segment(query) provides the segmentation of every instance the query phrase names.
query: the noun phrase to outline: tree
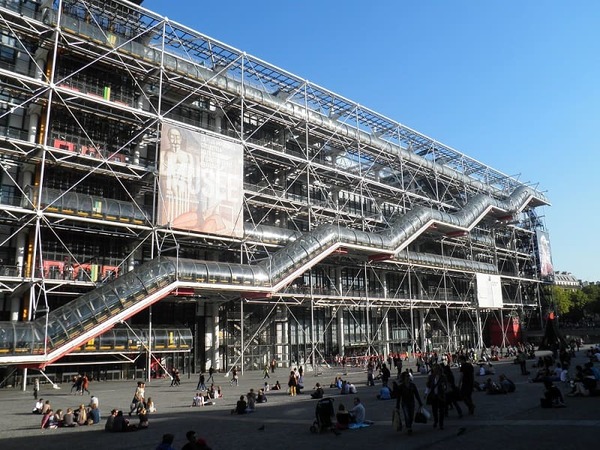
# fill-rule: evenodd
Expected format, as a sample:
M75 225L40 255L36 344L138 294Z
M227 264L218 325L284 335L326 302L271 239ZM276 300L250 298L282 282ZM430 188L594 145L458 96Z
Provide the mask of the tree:
M594 314L600 314L600 285L594 284L596 285L589 285L584 287L583 291L588 298L588 300L586 308L586 312Z
M582 319L586 315L587 307L590 302L590 298L584 291L580 290L569 291L568 295L571 305L571 307L568 314L570 319L573 321L577 321Z
M573 305L568 292L564 289L557 286L552 286L551 288L552 304L554 305L555 311L559 316L566 315L572 309Z

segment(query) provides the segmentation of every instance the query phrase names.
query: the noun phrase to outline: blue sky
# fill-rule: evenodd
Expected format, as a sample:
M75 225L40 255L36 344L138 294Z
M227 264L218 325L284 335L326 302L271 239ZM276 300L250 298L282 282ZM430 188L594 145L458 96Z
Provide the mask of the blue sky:
M600 281L600 244L595 227L600 221L600 155L600 2L594 0L566 1L386 0L368 2L356 0L264 0L218 2L145 0L143 6L339 94L414 129L519 180L536 184L549 198L553 206L537 210L543 216L550 235L555 270L568 271L584 281Z

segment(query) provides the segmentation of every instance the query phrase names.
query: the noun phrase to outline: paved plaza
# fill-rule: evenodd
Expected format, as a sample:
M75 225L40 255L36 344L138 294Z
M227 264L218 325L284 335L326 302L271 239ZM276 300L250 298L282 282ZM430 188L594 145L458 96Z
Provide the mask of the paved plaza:
M150 429L127 433L108 433L104 431L105 416L114 408L127 410L136 386L135 380L125 381L91 382L90 392L99 397L103 419L101 424L76 428L44 430L39 429L41 416L30 413L34 403L31 389L25 393L18 388L0 389L0 450L36 448L47 450L62 450L74 448L117 449L155 449L164 433L173 433L175 437L174 447L179 450L185 444L185 432L193 429L214 449L368 449L429 449L454 448L483 450L536 448L567 449L597 448L600 437L600 398L578 398L566 397L567 407L560 409L541 409L539 400L544 387L538 383L528 383L526 376L520 375L519 367L508 360L495 363L496 377L502 372L515 381L517 388L514 394L491 396L479 391L472 394L476 405L475 415L459 419L452 409L443 430L434 429L431 423L424 425L415 424L413 436L392 430L391 419L396 400L382 401L375 399L380 386L366 387L366 372L358 368L349 368L344 378L354 382L367 411L367 418L376 423L369 428L343 431L338 437L332 433L314 434L309 431L314 418L316 400L311 399L309 394L317 381L325 387L326 395L334 398L336 409L341 402L348 408L352 406L353 395L339 395L337 390L328 387L336 375L342 375L341 369L327 368L317 376L313 373L305 373L306 395L291 397L284 391L270 391L267 404L257 404L256 413L235 417L230 412L240 395L252 388L256 390L263 385L262 372L245 372L240 378L240 386L230 386L229 379L222 374L215 375L216 383L223 388L224 396L215 406L190 407L197 382L197 375L183 375L180 387L170 387L170 380L153 380L146 386L146 396L154 398L158 411L150 416ZM42 384L41 397L51 400L54 409L72 407L89 403L89 395L79 396L70 394L70 384L62 384L60 391ZM288 370L279 367L267 382L287 384ZM421 394L424 390L425 376L416 375L415 380ZM585 363L582 351L573 364ZM563 394L569 387L562 386Z

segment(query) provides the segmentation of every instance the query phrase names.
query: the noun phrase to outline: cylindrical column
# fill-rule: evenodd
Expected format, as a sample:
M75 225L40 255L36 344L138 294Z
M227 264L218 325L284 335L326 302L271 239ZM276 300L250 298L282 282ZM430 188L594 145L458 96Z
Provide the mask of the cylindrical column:
M385 355L389 355L390 353L390 336L389 321L387 312L386 312L382 320L382 327L384 340L383 353Z
M204 340L204 362L200 362L200 370L204 370L212 366L215 370L219 370L221 366L219 355L219 311L218 304L213 304L205 306L205 316L204 321L205 325Z
M339 353L340 356L343 356L345 353L345 337L344 322L343 309L340 305L337 310L336 316L337 320L337 338Z
M419 309L417 310L419 322L419 329L420 345L421 351L425 352L428 351L427 346L427 341L425 325L425 315L423 309Z

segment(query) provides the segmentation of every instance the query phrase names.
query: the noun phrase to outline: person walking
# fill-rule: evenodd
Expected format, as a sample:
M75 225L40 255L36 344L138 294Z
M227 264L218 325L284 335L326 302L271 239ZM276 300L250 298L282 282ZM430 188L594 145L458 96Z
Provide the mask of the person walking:
M426 384L427 390L427 404L431 405L434 421L433 427L435 428L439 425L440 430L444 430L444 419L446 408L446 403L447 381L445 376L442 372L441 366L438 364L434 364L432 368L432 372L429 376Z
M529 375L529 373L527 370L527 366L526 362L527 358L526 354L521 350L519 350L516 358L518 363L520 367L521 375Z
M291 371L290 374L288 381L289 395L291 396L296 396L297 379L294 371Z
M131 403L130 407L129 416L131 416L134 411L137 411L141 404L143 404L145 397L145 383L139 381Z
M199 382L198 382L196 390L202 391L206 391L205 376L203 372L201 372L199 378Z
M231 385L235 384L237 387L239 384L237 369L235 365L231 370L232 378L230 382Z
M173 367L172 369L171 376L171 387L180 385L180 380L179 371L177 368Z
M89 386L89 379L87 375L87 373L85 373L82 378L81 382L81 386L80 395L83 395L84 391L85 392L90 395L90 391L88 390Z
M402 410L404 417L405 424L407 428L407 433L412 435L412 425L415 414L415 398L421 408L423 405L417 387L411 380L408 372L402 372L400 380L400 384L398 387L396 402L396 408L398 411Z
M263 376L263 380L267 378L270 378L269 371L269 366L267 363L264 368Z
M206 383L214 383L214 379L213 374L214 376L215 371L212 365L211 365L208 372L209 376L207 380L206 379Z
M459 388L460 396L468 408L470 416L474 414L475 407L474 403L472 399L472 395L474 387L475 378L474 377L474 368L472 364L463 356L460 360L460 375Z
M382 386L388 386L388 382L391 375L390 371L386 365L386 363L383 363L381 369L381 374Z
M37 401L40 388L40 385L39 380L37 377L34 381L33 392L34 399Z

